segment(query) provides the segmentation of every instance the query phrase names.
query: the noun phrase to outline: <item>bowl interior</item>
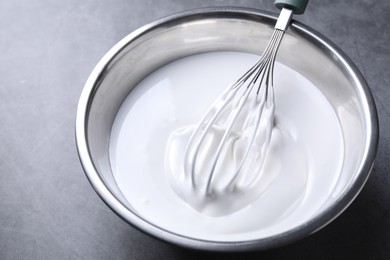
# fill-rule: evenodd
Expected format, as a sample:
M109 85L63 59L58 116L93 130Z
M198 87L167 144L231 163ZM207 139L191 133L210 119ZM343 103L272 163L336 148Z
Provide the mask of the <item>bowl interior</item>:
M120 215L126 220L137 226L151 225L140 220L135 220L133 209L126 201L115 183L111 169L108 151L111 128L119 107L130 92L142 79L161 66L179 58L198 53L213 51L239 51L260 54L270 38L275 20L274 16L250 10L219 9L221 10L204 10L171 17L146 26L126 37L113 48L102 60L91 75L86 85L80 100L77 123L81 127L77 132L80 157L88 177L100 196ZM313 219L310 232L319 228L339 214L358 193L368 176L374 159L376 147L376 112L371 96L364 80L353 64L335 47L325 39L302 24L293 21L283 40L277 56L277 60L303 75L318 87L333 107L340 121L344 139L344 159L341 176L333 192L328 201ZM303 227L297 227L298 234L306 232ZM163 237L166 235L157 232L157 236Z

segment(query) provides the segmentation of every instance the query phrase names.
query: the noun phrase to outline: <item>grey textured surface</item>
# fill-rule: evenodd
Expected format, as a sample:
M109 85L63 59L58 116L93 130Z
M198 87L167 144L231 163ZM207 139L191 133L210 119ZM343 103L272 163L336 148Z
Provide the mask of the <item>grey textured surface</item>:
M253 1L225 0L114 0L109 1L75 0L52 1L48 0L0 0L0 221L0 259L226 259L390 259L390 179L389 173L390 132L390 104L389 72L390 62L390 31L388 25L390 1L386 0L311 0L305 15L297 18L325 35L347 53L360 69L371 87L378 109L381 135L377 161L371 176L361 193L347 211L325 228L310 237L279 249L243 254L212 254L181 249L156 240L131 227L110 211L94 192L84 175L77 156L74 138L74 127L77 102L84 83L94 66L109 48L133 30L156 19L176 12L199 7L229 5L258 8L275 12L272 0Z

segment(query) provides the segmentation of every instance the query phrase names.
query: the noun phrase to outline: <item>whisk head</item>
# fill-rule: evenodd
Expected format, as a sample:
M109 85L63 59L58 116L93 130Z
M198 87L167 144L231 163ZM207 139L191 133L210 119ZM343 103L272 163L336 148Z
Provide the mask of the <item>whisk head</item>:
M201 190L207 195L211 196L216 193L223 191L237 192L250 189L257 181L264 163L271 136L274 117L274 104L273 73L276 53L283 35L283 31L275 30L267 47L259 61L217 99L197 126L189 140L184 157L184 172L190 178L193 188Z

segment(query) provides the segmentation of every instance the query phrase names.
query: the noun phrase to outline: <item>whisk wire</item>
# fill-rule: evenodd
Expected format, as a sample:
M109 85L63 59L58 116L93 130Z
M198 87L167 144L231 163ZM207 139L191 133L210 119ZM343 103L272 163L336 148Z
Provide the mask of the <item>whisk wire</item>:
M261 59L263 66L259 68L255 76L255 80L256 82L261 73L261 79L258 85L258 89L256 93L258 96L263 83L264 77L266 74L265 89L265 94L261 95L255 120L254 126L255 126L250 136L250 141L244 153L243 158L236 169L234 174L227 186L228 189L233 190L237 179L239 178L240 174L244 174L241 171L245 163L245 161L248 156L250 151L253 146L256 135L258 130L261 117L265 105L267 105L269 88L273 88L273 83L272 78L274 66L275 58L277 50L273 49L280 43L283 32L275 30L270 41L270 43L267 47ZM265 160L265 156L261 156L262 159L259 163L260 169ZM265 140L269 140L270 131L267 131ZM251 180L247 183L254 183L256 182ZM266 70L264 72L263 70L265 66ZM260 153L264 153L264 151L260 151ZM273 99L273 94L271 98Z
M244 173L243 169L255 142L259 131L262 116L265 107L272 110L271 121L261 132L265 134L265 138L260 145L259 154L260 159L256 162L256 169L261 169L264 163L266 151L269 144L273 122L274 97L273 92L273 78L275 58L285 31L276 26L268 43L260 59L219 97L212 107L207 112L195 129L190 138L184 153L184 174L190 175L190 181L193 188L198 189L198 182L196 175L200 172L206 175L206 182L205 191L206 195L210 195L213 191L212 184L215 173L220 167L222 155L226 152L225 146L232 143L227 141L232 133L233 129L243 110L246 104L246 110L250 109L248 102L250 94L256 88L255 109L253 114L245 119L244 124L254 127L250 129L249 138L245 140L246 145L242 156L234 169L233 174L229 175L225 189L233 190L237 187L239 180L243 179L249 173ZM205 144L207 137L221 119L224 125L223 130L222 137L216 147L212 152L211 160L205 165L199 162L200 152ZM258 179L260 174L255 174L253 178L241 184L244 186L251 186ZM292 16L292 12L289 11L285 14ZM207 150L202 156L207 156L208 152ZM226 111L230 111L225 119Z
M234 185L239 176L252 147L258 130L262 112L268 96L268 89L272 85L272 81L270 81L273 70L274 61L275 61L274 57L276 54L275 48L280 43L282 35L279 30L274 30L271 39L259 61L241 78L233 85L240 87L250 79L250 81L245 91L238 101L238 106L234 111L230 121L229 122L212 160L211 166L208 172L208 177L206 187L206 193L209 194L213 191L210 189L213 178L224 147L228 144L227 140L231 134L233 127L246 103L253 88L258 85L256 93L258 95L265 79L266 79L265 86L265 94L261 100L256 114L254 128L251 135L243 156L234 172L230 181L228 181L227 188L234 189ZM194 168L196 163L198 154L196 154L194 158ZM193 181L195 178L195 171L191 171ZM197 150L199 150L202 144L202 140L197 146Z

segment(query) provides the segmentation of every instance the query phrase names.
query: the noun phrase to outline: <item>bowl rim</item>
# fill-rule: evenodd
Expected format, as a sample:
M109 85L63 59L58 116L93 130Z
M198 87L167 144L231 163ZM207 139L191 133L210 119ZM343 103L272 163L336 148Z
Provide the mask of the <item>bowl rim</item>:
M236 251L236 252L274 248L296 241L313 233L325 226L342 213L358 195L368 178L372 169L377 152L379 136L378 115L373 97L365 79L354 63L350 60L344 52L324 36L300 22L293 20L289 28L304 36L315 44L326 47L349 71L361 85L362 94L366 99L370 117L367 126L368 131L364 159L359 168L359 173L348 189L328 208L308 221L288 231L264 238L245 241L230 242L222 241L211 241L187 237L164 229L151 223L132 212L117 199L105 185L94 165L88 148L87 127L88 116L90 109L90 102L93 97L97 83L106 67L127 44L150 31L173 21L195 16L224 15L234 15L255 16L276 21L277 17L272 13L256 9L237 7L210 7L185 11L162 18L143 26L126 36L109 50L94 68L83 88L79 101L77 109L75 133L77 149L80 161L89 182L101 199L120 217L134 227L154 237L183 247L200 250L225 252Z

